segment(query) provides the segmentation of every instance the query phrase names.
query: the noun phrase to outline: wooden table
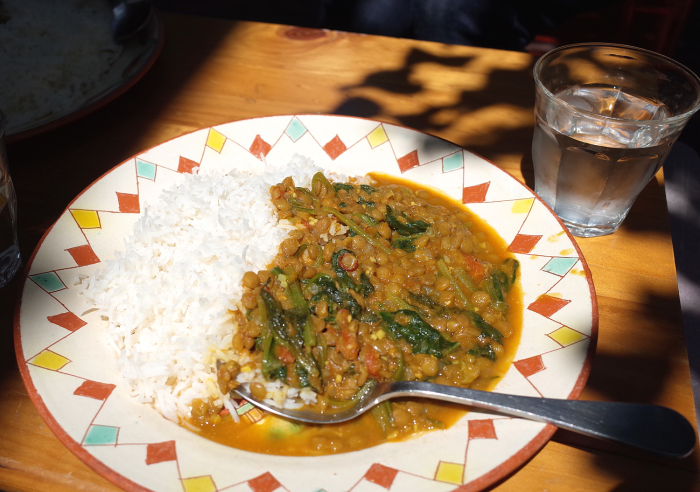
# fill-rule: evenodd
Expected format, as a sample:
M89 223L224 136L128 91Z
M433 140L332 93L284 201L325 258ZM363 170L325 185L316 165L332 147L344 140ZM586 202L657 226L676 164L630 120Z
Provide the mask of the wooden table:
M126 94L88 117L50 133L7 148L19 202L20 239L23 258L28 258L42 235L77 194L113 166L144 149L198 128L261 115L319 112L360 116L401 124L438 135L481 154L532 187L533 177L530 149L533 127L534 84L531 74L533 60L528 54L254 23L236 22L177 15L162 15L166 30L165 50L150 72ZM674 408L695 423L695 418L662 175L646 187L620 230L615 235L578 241L593 274L599 304L600 330L597 353L583 399L657 403ZM28 398L15 361L12 344L13 298L20 289L18 280L0 292L0 489L7 491L33 491L118 490L66 450L46 426ZM497 491L699 491L698 452L679 462L656 459L559 430L549 444L521 469L494 487ZM98 150L104 158L98 160L85 157Z

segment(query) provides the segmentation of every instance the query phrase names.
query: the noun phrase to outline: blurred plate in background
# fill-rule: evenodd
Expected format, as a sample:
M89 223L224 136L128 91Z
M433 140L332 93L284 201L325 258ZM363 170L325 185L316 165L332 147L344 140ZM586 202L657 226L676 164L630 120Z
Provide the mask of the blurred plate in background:
M144 75L155 61L161 50L163 42L162 26L156 15L151 15L147 25L137 36L122 45L113 42L111 31L112 13L109 1L101 0L55 2L51 0L39 0L28 2L21 0L4 0L0 5L0 66L2 70L0 81L0 105L7 117L7 142L11 143L42 133L80 118L108 103L123 93Z

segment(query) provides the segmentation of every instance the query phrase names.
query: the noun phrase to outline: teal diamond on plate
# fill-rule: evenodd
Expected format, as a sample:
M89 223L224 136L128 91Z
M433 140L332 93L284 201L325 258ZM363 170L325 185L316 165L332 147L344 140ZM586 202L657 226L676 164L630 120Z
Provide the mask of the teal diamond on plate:
M116 427L97 425L91 425L83 442L84 445L112 445L117 444L118 428Z
M306 127L296 118L294 117L284 132L295 142L304 135L307 131Z
M460 150L459 152L443 158L443 172L445 173L459 169L463 167L463 154Z
M558 258L553 258L541 269L555 275L564 276L578 260L578 258L568 258L556 257Z
M155 180L156 170L156 165L152 163L147 162L137 159L136 162L137 175L146 179Z
M251 403L247 402L235 410L238 415L242 415L249 411L253 409L254 407Z
M65 288L65 286L56 273L52 272L43 273L30 276L31 279L38 285L48 292L51 293Z

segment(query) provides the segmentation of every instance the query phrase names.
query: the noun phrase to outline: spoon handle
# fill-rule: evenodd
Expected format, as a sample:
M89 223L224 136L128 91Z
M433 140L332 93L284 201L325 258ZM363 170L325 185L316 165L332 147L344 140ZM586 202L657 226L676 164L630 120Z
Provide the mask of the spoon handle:
M620 443L665 457L682 458L693 452L696 440L695 432L689 421L676 411L662 406L642 404L554 399L502 394L413 381L391 383L390 397L407 396L420 396L463 404L504 414L555 425L560 428L603 439Z

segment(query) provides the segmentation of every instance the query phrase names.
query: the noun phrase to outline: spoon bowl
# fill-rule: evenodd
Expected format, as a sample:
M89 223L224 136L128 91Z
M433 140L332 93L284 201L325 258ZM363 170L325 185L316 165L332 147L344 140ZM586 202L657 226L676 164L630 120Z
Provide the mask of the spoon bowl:
M512 416L554 425L560 428L633 447L660 456L671 458L684 458L694 450L696 439L695 431L689 421L676 411L659 405L538 398L489 392L416 381L402 381L386 383L372 382L362 390L363 394L353 406L335 411L322 413L309 409L282 409L260 400L252 395L247 385L242 385L233 392L270 413L294 420L312 424L329 424L345 422L359 416L385 400L402 397L421 397L458 403L504 415Z
M124 0L110 0L113 14L113 19L111 27L113 39L118 44L124 44L135 37L146 28L153 14L153 7L147 0L139 0L131 2Z

